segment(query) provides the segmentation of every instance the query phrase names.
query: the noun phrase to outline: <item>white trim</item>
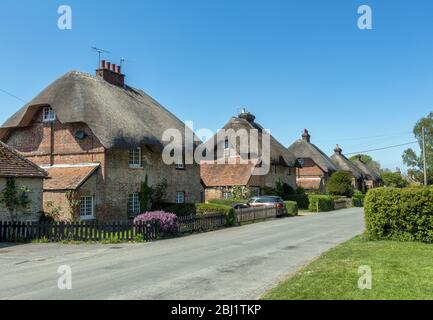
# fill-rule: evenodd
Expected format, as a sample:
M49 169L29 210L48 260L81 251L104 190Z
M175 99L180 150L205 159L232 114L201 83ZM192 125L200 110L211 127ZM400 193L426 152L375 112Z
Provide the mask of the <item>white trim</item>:
M46 106L45 108L44 106L42 113L43 111L42 120L44 122L52 122L56 120L56 114L53 108L48 106ZM48 114L48 118L47 116Z
M80 220L91 220L95 219L94 213L95 209L95 196L81 196L80 199ZM83 207L83 201L88 201L88 199L91 199L91 214L82 215ZM87 203L84 204L87 206ZM86 206L85 211L87 208Z
M128 153L129 157L129 167L133 169L139 169L143 168L142 165L142 148L140 147L138 147L134 149L130 149ZM138 163L134 163L136 155L134 154L138 149ZM131 163L131 159L132 161L133 163ZM131 158L132 155L132 160Z
M66 164L48 165L41 165L40 167L44 169L57 168L65 168L84 167L95 167L100 166L100 163L83 163L79 164Z

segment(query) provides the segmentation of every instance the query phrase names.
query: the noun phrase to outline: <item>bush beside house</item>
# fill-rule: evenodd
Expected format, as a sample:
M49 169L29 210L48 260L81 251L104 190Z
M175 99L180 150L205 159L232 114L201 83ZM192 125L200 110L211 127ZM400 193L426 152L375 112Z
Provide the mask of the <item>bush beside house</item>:
M227 223L230 227L231 226L235 224L235 213L234 209L230 206L223 205L210 203L198 203L200 204L196 204L196 210L197 214L221 213L226 216Z
M334 197L327 195L310 195L309 200L309 211L314 212L325 212L334 210L335 206Z
M293 201L285 201L285 207L287 211L287 215L290 216L297 216L298 214L298 206L297 202Z
M352 177L350 173L345 171L338 171L333 174L332 175L328 183L326 188L328 193L331 195L351 197L354 193L354 188L352 185Z
M384 239L404 241L412 241L433 242L433 188L411 188L407 189L387 188L380 188L368 191L365 201L365 214L367 233L370 238L375 239Z

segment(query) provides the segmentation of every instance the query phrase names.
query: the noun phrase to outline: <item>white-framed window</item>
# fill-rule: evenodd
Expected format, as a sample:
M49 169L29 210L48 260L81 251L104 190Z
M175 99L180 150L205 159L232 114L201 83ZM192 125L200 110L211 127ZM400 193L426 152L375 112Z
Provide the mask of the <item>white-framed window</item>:
M43 110L43 122L48 122L55 121L56 117L55 111L50 107L44 107Z
M223 191L222 195L223 199L231 199L232 197L232 193L229 191Z
M180 192L176 192L176 202L177 204L181 204L185 203L185 192L181 191Z
M139 193L130 193L128 197L128 212L129 216L135 216L140 213L140 206Z
M80 199L80 219L82 220L86 220L93 219L94 217L94 197L92 196L82 196Z
M182 157L178 157L176 161L175 168L178 170L183 170L185 169L185 165Z
M140 146L139 148L137 148L129 150L129 166L133 168L141 168L142 166L142 151Z

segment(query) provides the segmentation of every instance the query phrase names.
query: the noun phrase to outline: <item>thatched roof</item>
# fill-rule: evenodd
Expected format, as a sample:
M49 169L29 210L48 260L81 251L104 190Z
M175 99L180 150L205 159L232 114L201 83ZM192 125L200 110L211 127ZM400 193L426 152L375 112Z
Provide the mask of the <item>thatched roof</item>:
M381 180L380 174L379 174L365 163L362 160L360 156L352 162L361 170L368 180L371 180L375 181L380 182Z
M63 123L83 123L87 124L105 148L130 148L145 144L162 146L162 134L167 129L178 129L184 137L185 124L143 91L126 86L122 87L116 86L98 77L76 71L72 71L61 77L50 85L3 124L0 130L0 139L4 138L10 128L23 127L28 126L34 114L43 106L50 106L55 110L57 118Z
M0 177L11 178L17 178L21 177L32 178L46 178L48 175L48 173L29 160L28 160L23 156L15 150L0 141Z
M357 179L361 179L365 178L361 170L347 158L342 154L342 149L341 149L338 144L335 150L334 149L334 153L331 157L331 159L338 169L338 170L351 172L350 173Z
M243 129L249 132L253 129L258 129L258 139L259 143L258 158L261 159L262 145L262 131L265 129L255 121L255 117L249 113L244 113L236 117L232 117L222 129L226 130L231 129L235 131ZM300 166L294 154L286 149L286 148L271 135L270 136L270 150L271 164L278 164L289 167L293 167ZM223 143L225 138L219 137L217 133L205 143L206 149L210 150L213 149L215 150L219 144ZM238 142L236 146L238 155L240 152L240 147ZM214 155L217 155L216 150Z
M295 155L297 159L302 159L309 158L313 160L323 171L327 173L331 173L337 171L337 168L330 158L322 151L315 145L310 142L310 136L308 130L304 130L304 134L302 135L302 139L295 141L288 149L289 152Z

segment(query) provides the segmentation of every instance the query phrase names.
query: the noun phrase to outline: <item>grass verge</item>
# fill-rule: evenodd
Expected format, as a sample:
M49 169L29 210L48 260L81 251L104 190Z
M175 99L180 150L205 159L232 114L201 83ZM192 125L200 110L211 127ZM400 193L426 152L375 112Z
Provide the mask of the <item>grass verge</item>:
M433 245L429 244L414 242L370 241L363 236L359 236L327 252L292 277L281 283L262 297L267 300L332 300L336 299L347 300L376 300L393 299L397 300L406 299L433 299ZM362 290L358 288L358 281L362 275L358 273L359 266L370 266L372 273L372 290Z

